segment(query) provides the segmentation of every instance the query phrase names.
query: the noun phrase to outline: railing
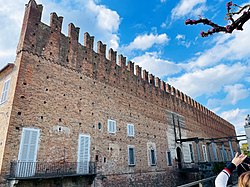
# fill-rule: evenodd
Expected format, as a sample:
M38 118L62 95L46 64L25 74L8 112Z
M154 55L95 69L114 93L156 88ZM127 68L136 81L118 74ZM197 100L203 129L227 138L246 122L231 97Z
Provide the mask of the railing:
M176 187L191 187L195 185L199 185L199 187L202 187L204 183L210 181L215 181L213 180L217 177L216 176L212 176L214 177L211 177L197 181L196 181L186 184L178 186Z
M200 168L199 165L199 163L193 163L179 162L176 167L176 170L179 172L185 172L183 173L188 172L198 172Z
M184 170L197 171L212 171L216 164L225 165L226 167L227 163L228 162L197 162L193 163L181 162L182 163L178 163L178 167L175 169L186 171Z
M24 162L14 161L12 162L11 162L9 179L10 178L16 178L20 179L25 178L25 179L38 178L50 178L57 177L85 175L95 175L96 173L96 166L95 162Z

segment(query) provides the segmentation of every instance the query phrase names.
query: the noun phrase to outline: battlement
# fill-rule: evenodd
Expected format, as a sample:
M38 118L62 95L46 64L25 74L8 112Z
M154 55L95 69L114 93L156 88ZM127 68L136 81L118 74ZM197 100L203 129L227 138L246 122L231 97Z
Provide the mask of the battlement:
M108 57L106 57L106 44L104 44L100 41L97 42L97 51L95 52L93 48L94 44L94 37L89 35L89 33L84 33L83 46L79 41L80 28L76 27L72 22L68 26L68 36L66 36L61 32L62 30L63 17L59 16L54 12L50 14L50 25L47 25L41 22L41 19L43 6L37 4L34 0L30 0L26 6L25 11L20 39L17 49L17 53L25 51L35 54L48 60L54 63L56 63L90 77L121 88L125 91L131 90L132 85L143 89L134 90L138 96L143 91L149 95L155 93L160 97L161 95L167 99L170 98L194 108L198 111L212 117L214 120L226 122L224 120L179 90L172 86L145 70L144 70L133 62L127 60L122 54L118 55L118 62L117 59L117 52L110 48L108 51Z

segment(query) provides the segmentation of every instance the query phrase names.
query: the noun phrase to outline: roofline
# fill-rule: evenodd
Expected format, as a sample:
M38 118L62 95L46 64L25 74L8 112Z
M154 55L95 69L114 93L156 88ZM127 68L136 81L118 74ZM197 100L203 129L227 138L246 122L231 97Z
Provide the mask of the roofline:
M0 73L1 73L6 69L9 67L13 68L14 67L14 63L9 63L6 65L1 69L0 68Z

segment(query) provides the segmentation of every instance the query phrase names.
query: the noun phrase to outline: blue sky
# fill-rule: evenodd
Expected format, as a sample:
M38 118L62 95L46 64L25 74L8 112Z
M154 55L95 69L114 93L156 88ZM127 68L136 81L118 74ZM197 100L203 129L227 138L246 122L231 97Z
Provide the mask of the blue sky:
M244 119L250 111L250 21L243 26L244 31L236 31L231 34L215 34L204 39L200 35L200 31L209 29L209 27L203 25L187 26L184 23L187 18L196 19L200 16L208 18L219 24L224 25L228 24L225 18L227 1L221 0L182 0L178 1L168 0L152 0L148 1L130 0L37 0L37 4L43 4L44 8L42 21L49 24L49 14L54 11L60 16L64 16L63 33L67 36L67 25L72 22L75 26L80 27L80 43L83 43L83 36L84 32L88 32L95 37L96 42L100 40L107 45L125 56L151 73L164 80L193 98L206 107L230 122L235 125L237 134L244 134ZM0 10L0 25L2 26L0 32L0 69L9 62L13 62L15 58L15 52L20 32L24 9L25 0L6 1L0 0L1 5ZM250 2L250 1L232 1L240 5Z

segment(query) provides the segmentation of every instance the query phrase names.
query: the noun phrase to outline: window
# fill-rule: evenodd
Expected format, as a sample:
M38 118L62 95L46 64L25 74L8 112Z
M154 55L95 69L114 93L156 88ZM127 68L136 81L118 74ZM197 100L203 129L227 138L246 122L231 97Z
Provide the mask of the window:
M116 133L116 121L114 120L110 120L109 118L108 123L108 132L111 133Z
M85 134L81 134L80 136L79 134L78 150L77 173L80 174L87 174L89 173L89 169L90 153L90 136Z
M98 125L98 129L101 129L101 123L99 121Z
M134 146L128 146L128 165L130 166L134 166L135 164L135 155Z
M151 166L156 165L156 154L154 149L151 149L150 152L150 162Z
M171 152L169 151L167 151L167 156L168 166L172 166Z
M7 98L10 85L10 79L9 79L7 80L6 80L4 84L2 93L1 100L0 104L1 104L7 101Z
M220 149L220 153L221 161L224 161L224 156L223 151L224 150Z
M231 153L229 149L227 152L227 159L228 161L232 160L231 155Z
M22 133L19 151L18 157L17 174L18 177L25 177L32 176L35 174L36 164L37 153L39 136L40 134L40 130L38 129L27 128L23 128Z
M127 127L127 132L128 136L133 137L134 137L134 125L132 124L128 124Z
M228 161L228 154L227 150L224 150L225 161Z
M192 144L189 144L190 158L192 163L193 161L194 163L194 156Z
M207 156L206 146L204 145L202 145L203 155L204 161L207 162L208 161Z

